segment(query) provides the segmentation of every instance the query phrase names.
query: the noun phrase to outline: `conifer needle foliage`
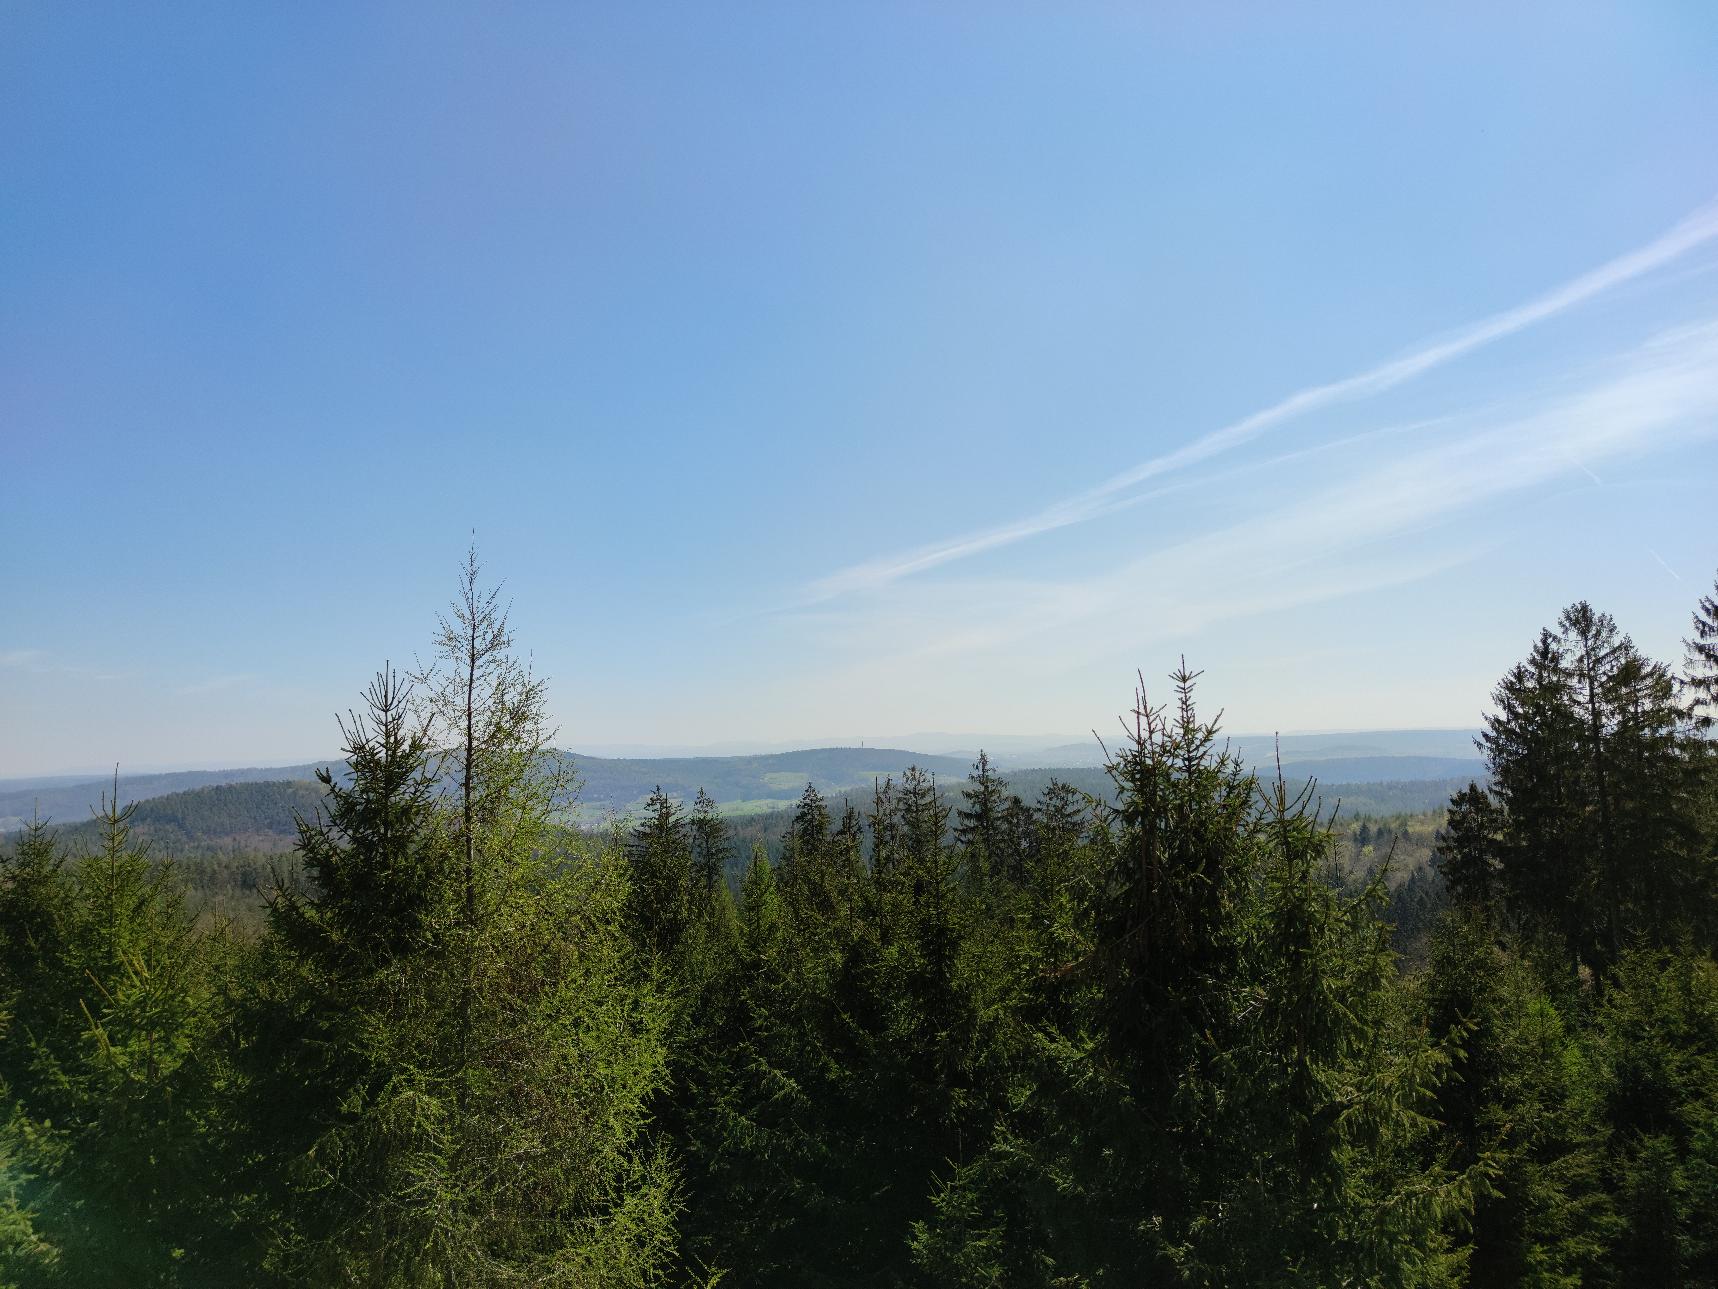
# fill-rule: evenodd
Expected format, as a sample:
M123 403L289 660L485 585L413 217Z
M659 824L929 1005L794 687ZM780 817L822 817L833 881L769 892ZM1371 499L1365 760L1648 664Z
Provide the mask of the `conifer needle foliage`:
M140 844L114 789L82 854L36 819L0 855L0 1285L637 1286L1533 1286L1718 1285L1718 763L1712 745L1712 600L1700 601L1682 675L1642 654L1606 613L1573 604L1501 675L1481 742L1487 773L1451 798L1431 866L1401 873L1382 826L1347 841L1317 793L1233 756L1184 663L1157 704L1141 678L1097 796L1055 781L1024 796L984 752L963 782L913 768L848 801L806 786L778 842L745 847L717 800L656 789L638 815L598 831L574 826L574 767L555 747L545 682L515 653L506 604L470 553L425 662L381 671L339 725L346 767L328 767L253 934L193 905L173 860Z

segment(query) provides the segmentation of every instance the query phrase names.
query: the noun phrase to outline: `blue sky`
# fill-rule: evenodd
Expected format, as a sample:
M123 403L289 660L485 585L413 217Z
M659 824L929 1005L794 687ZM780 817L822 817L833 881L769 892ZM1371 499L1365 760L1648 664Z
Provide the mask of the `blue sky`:
M1718 11L1710 5L1176 6L1071 5L432 6L7 6L0 35L0 535L10 592L0 613L0 774L302 760L334 749L334 720L380 663L424 649L473 530L573 748L849 740L929 730L1072 734L1114 721L1140 669L1154 684L1185 653L1237 731L1473 725L1495 680L1565 603L1586 596L1669 659L1718 560Z

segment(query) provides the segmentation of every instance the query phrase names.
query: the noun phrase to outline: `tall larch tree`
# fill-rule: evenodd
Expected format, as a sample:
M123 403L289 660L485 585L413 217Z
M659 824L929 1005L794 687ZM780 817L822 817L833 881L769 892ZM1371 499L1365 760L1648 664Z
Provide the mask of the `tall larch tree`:
M339 1119L309 1147L294 1170L297 1193L353 1196L332 1220L281 1243L275 1263L291 1275L324 1283L644 1285L660 1276L672 1251L674 1205L670 1165L646 1136L650 1100L665 1082L664 1008L633 970L624 924L628 882L624 858L597 843L575 844L557 820L569 797L566 764L552 749L543 682L513 655L507 617L496 592L483 590L474 551L465 562L451 612L440 621L433 664L418 669L413 709L434 755L435 816L424 832L427 942L354 1020L361 1044L382 1049L374 1069L341 1099ZM388 906L376 924L412 923L416 897L374 877L361 884ZM376 813L387 814L390 785L417 781L400 766L352 785ZM346 860L347 867L390 866L387 847L371 845Z

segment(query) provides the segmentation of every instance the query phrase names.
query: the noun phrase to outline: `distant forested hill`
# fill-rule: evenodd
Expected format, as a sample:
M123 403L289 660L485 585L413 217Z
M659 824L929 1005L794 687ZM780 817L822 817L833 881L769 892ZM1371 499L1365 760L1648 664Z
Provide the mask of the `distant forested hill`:
M873 783L917 765L950 786L963 782L971 766L965 757L923 755L907 749L825 748L745 756L661 758L602 758L569 753L579 779L578 818L589 825L608 815L633 814L658 785L668 795L688 802L703 788L729 816L765 814L791 806L809 782L826 796L867 798ZM283 849L291 843L291 804L315 798L314 762L284 767L197 771L118 778L119 802L172 802L138 816L153 820L163 846L230 850L230 839L253 835L265 852ZM1410 813L1435 808L1482 769L1473 758L1423 755L1377 754L1294 759L1305 746L1284 755L1284 773L1294 785L1317 777L1327 802L1340 795L1350 813ZM0 792L0 833L17 829L36 810L74 834L113 786L112 778L36 783ZM1109 781L1101 766L1008 769L1015 791L1032 800L1053 777L1090 793L1108 793ZM1274 762L1250 747L1251 762L1263 773L1274 772ZM205 795L217 787L255 787L248 793ZM1370 746L1341 744L1326 739L1317 746L1326 750Z
M902 749L823 748L754 756L616 759L571 755L580 782L579 803L587 810L613 810L621 814L641 803L658 785L669 796L691 800L701 788L732 813L795 801L809 782L825 795L869 787L875 778L899 774L913 764L943 777L964 779L970 767L964 758L925 755Z
M219 785L179 792L138 802L131 820L134 839L148 843L154 853L180 858L243 853L257 855L278 854L290 850L296 838L295 812L310 816L323 801L323 787L312 781L292 780ZM73 854L95 849L99 835L97 821L89 819L55 827L61 841Z
M758 756L628 760L573 757L581 782L578 800L587 823L605 810L624 815L637 809L658 784L670 796L689 802L702 787L728 815L766 814L792 806L809 782L824 796L867 802L874 783L916 764L952 791L965 782L972 765L966 758L922 755L906 750L834 748ZM1455 791L1483 775L1483 763L1472 758L1382 755L1284 762L1284 776L1295 790L1312 778L1327 804L1340 798L1347 813L1383 814L1412 813L1441 808ZM1106 798L1113 786L1102 766L1009 769L1003 772L1015 791L1031 801L1054 779ZM1255 762L1261 775L1274 774L1274 764Z
M819 749L796 753L751 757L617 760L594 758L575 760L584 783L580 798L585 825L596 825L598 811L624 817L660 782L665 792L689 801L702 786L728 815L735 840L732 862L736 876L756 841L776 857L795 802L810 781L838 813L849 800L863 813L869 805L873 783L915 764L931 769L951 803L966 781L968 765L954 758L917 756L907 751L879 749ZM157 856L191 860L245 856L257 859L290 851L296 838L295 813L310 815L323 800L323 790L312 780L285 780L214 785L141 800L132 819L136 839L147 842ZM1442 812L1451 795L1470 781L1466 777L1374 782L1317 781L1317 795L1327 812L1339 806L1345 824L1361 819ZM1114 787L1102 768L1076 767L1011 771L1006 776L1010 791L1034 802L1053 780L1108 800ZM61 840L73 854L93 849L97 839L97 824L87 818L55 824ZM1285 768L1291 791L1298 791L1307 780L1307 763Z
M114 777L93 777L0 782L0 833L16 829L34 814L70 826L86 820L105 795L115 792ZM120 775L116 781L119 806L216 785L287 781L313 782L315 769L329 761L284 766L217 769L142 775Z
M868 786L875 777L898 774L914 763L945 777L964 777L969 767L966 759L925 755L906 750L862 748L813 749L755 756L616 759L569 754L580 781L579 804L587 818L611 811L625 815L660 785L667 794L691 800L701 787L732 811L764 809L794 801L809 781L825 794ZM35 812L69 826L84 821L114 785L110 778L46 783L0 790L0 831L15 830ZM122 805L219 785L288 781L312 784L317 766L341 763L335 760L267 769L210 770L118 778L118 797Z

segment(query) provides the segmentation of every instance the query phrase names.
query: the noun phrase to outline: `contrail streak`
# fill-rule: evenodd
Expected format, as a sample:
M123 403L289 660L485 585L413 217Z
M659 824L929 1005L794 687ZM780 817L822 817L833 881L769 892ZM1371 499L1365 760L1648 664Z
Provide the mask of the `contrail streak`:
M1648 552L1678 583L1682 580L1679 574L1651 547L1647 547Z
M1718 200L1702 206L1654 241L1620 256L1531 301L1474 323L1450 336L1349 377L1298 391L1274 404L1021 519L904 553L854 565L812 583L808 590L810 600L821 600L857 590L872 589L956 560L1099 517L1129 503L1124 494L1144 481L1194 465L1249 441L1277 425L1321 408L1378 394L1491 343L1531 327L1669 263L1718 236Z

